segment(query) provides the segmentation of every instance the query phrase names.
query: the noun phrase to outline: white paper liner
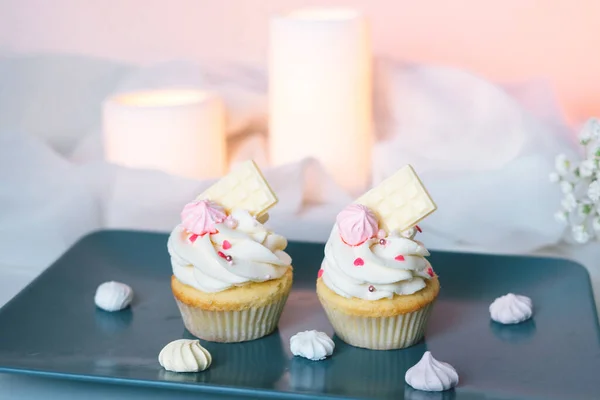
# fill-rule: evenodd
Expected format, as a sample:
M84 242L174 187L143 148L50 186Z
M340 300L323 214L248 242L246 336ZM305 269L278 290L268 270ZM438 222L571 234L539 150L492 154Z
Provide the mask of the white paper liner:
M385 350L406 348L415 344L423 337L426 324L433 302L414 312L388 317L369 317L349 315L329 307L323 304L329 320L333 326L336 334L345 342L354 346L375 350Z
M196 307L189 306L176 299L177 304L181 313L185 327L190 333L199 338L210 341L221 342L242 342L257 339L273 332L276 328L288 295L286 294L277 301L264 306L235 311L218 311L206 310Z

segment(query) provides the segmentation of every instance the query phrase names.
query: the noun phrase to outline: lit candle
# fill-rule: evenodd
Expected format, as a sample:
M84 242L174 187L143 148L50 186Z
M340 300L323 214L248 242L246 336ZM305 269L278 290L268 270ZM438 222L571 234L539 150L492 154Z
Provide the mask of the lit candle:
M367 184L370 176L372 140L372 59L367 20L355 10L331 9L306 9L275 17L271 20L269 68L270 135L269 152L271 162L276 165L311 156L317 158L341 186L354 193L362 192Z
M106 100L103 106L103 126L105 155L108 161L128 167L154 169L185 177L198 179L221 176L225 171L224 107L220 99L209 93L195 90L179 89L175 90L156 90L119 94Z

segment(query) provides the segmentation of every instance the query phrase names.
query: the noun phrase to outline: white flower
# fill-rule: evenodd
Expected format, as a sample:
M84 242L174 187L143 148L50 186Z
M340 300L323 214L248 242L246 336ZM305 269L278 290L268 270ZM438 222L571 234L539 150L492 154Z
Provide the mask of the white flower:
M594 229L599 236L600 234L600 214L593 219L593 223L592 224Z
M566 212L562 211L559 211L554 214L554 216L555 220L560 223L564 223L563 224L567 222L567 218L568 214Z
M600 129L600 125L598 124L598 120L595 118L590 118L585 124L583 128L579 134L579 143L585 146L590 142L598 138L598 133Z
M580 144L584 146L583 157L574 161L569 160L565 154L558 154L555 160L555 171L549 174L550 182L558 184L563 194L560 210L553 216L558 222L569 225L574 241L580 243L586 243L595 239L600 241L600 119L591 118L587 122L579 135Z
M600 200L600 181L594 181L589 185L588 189L587 194L591 201L597 204Z
M591 141L600 139L600 122L595 118L590 118L586 123L579 135L579 140L582 145L587 145Z
M557 172L561 175L565 175L569 173L571 164L570 162L564 154L560 154L556 156L555 163L555 167Z
M583 129L580 133L579 136L579 140L581 145L587 145L591 140L591 131L587 129Z
M587 204L579 203L578 207L577 208L578 215L581 217L586 217L592 212L593 208L591 204Z
M577 225L572 228L572 233L573 239L577 242L581 244L585 244L586 243L590 240L591 236L590 235L587 231L584 225Z
M572 193L573 191L573 184L567 181L562 181L560 184L561 189L564 194Z
M597 166L594 160L583 160L579 166L579 172L582 177L588 177L592 176L597 169Z
M578 203L575 197L572 193L568 193L564 198L561 204L562 204L563 208L568 212L572 212L577 207Z

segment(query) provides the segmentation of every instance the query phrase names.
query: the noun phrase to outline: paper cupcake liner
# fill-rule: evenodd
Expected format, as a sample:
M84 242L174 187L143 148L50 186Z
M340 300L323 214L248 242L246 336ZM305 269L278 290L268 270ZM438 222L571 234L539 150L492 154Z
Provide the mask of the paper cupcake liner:
M343 341L354 346L375 350L385 350L406 348L415 344L423 337L426 323L432 308L432 302L424 307L414 312L388 317L369 317L350 315L331 308L327 304L323 304L326 314L336 333Z
M190 333L199 338L210 341L221 342L239 342L257 339L273 332L276 328L288 295L286 294L274 302L261 307L257 307L236 311L212 311L190 306L176 299L177 304L181 313L185 327Z

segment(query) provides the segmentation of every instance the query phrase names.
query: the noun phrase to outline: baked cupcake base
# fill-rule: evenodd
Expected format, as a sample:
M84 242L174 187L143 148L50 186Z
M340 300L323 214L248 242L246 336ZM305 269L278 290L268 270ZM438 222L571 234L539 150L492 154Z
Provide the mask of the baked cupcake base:
M340 296L327 287L320 277L317 281L317 294L336 333L343 341L354 346L376 350L384 350L405 348L414 345L423 337L426 323L432 307L440 288L438 279L435 277L427 281L426 287L416 293L409 295L395 296L391 299L384 299L372 301L355 298L347 298Z
M263 282L254 282L241 286L214 293L205 293L182 283L173 275L171 281L171 287L186 329L195 336L205 340L220 342L239 342L253 340L268 335L275 330L292 285L292 272L291 267L281 278Z

